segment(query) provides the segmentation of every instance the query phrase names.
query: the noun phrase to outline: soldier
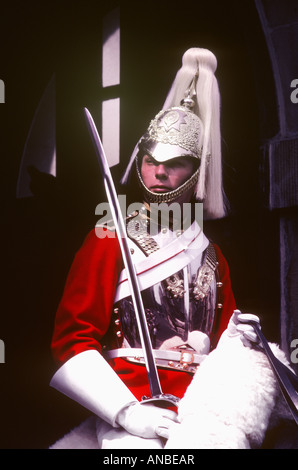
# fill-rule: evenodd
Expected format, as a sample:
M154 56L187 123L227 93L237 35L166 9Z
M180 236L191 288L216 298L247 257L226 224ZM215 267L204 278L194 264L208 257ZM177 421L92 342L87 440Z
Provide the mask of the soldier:
M236 307L230 281L228 265L218 246L208 240L202 230L197 209L203 204L204 219L220 218L226 214L225 198L222 186L220 120L220 98L215 72L217 64L215 56L206 49L190 49L184 54L181 68L178 72L163 108L154 118L135 148L122 181L129 188L139 186L142 197L140 209L126 218L128 239L140 286L160 382L164 392L182 399L201 363L216 347L220 337L231 333L239 339L240 348L257 341L251 327L239 328L239 324L248 318L234 311ZM151 403L141 403L143 396L150 396L147 373L142 355L140 338L117 237L111 236L113 227L98 227L89 234L74 260L57 313L52 344L53 353L59 367L51 382L52 386L90 410L96 417L98 446L102 448L140 447L162 448L177 420L176 411L158 407ZM161 203L174 209L165 222L162 218L163 211L158 215Z

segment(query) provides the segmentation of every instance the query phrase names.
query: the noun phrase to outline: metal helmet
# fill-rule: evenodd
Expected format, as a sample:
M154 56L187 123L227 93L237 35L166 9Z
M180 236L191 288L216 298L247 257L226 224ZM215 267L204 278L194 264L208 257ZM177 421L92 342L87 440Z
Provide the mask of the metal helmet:
M149 154L156 160L161 163L165 162L171 159L183 156L188 156L200 159L201 154L202 124L201 120L191 111L184 106L180 106L160 111L151 122L147 131L141 140L139 145L140 149Z
M172 201L189 188L193 186L194 196L197 201L204 201L204 218L209 219L214 219L222 217L226 214L226 200L223 188L221 157L220 106L220 96L218 84L215 74L217 66L217 59L210 50L199 48L190 48L184 54L182 60L182 67L178 70L162 109L151 122L148 129L138 142L134 149L122 179L122 184L127 184L132 168L135 164L142 189L148 202L168 202ZM143 183L140 172L140 158L147 153L161 163L177 157L192 157L198 164L198 169L184 185L174 191L166 193L158 193L150 192Z
M182 157L191 157L199 161L202 153L203 125L201 120L192 110L194 103L193 97L195 93L195 88L197 75L195 75L180 105L159 112L150 123L146 132L140 140L138 145L139 151L136 160L137 172L140 184L149 202L171 202L187 190L196 185L199 173L199 169L182 185L175 190L160 194L155 193L149 190L145 185L142 179L139 164L139 156L147 154L154 158L158 163L163 163L175 158Z

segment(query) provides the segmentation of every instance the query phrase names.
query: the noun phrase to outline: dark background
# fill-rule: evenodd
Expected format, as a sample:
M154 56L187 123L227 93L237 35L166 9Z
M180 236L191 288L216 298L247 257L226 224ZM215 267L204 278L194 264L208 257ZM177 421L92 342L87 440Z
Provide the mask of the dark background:
M101 46L101 16L120 2L24 2L1 6L0 51L0 77L5 83L5 104L0 104L0 135L2 210L1 218L2 258L0 337L5 343L5 364L0 364L0 412L1 416L0 449L46 448L89 414L48 386L55 368L49 351L55 313L74 254L96 222L95 207L104 197L100 174L84 121L82 109L86 105L97 116L98 102L103 97L100 90ZM263 141L276 135L278 128L274 79L267 47L254 1L190 1L181 6L167 0L160 2L121 2L121 165L113 170L116 182L129 159L131 151L152 117L159 111L181 62L184 51L190 47L204 47L213 51L218 59L218 78L222 100L223 171L226 192L231 205L230 215L223 220L205 223L205 230L220 246L229 263L234 292L239 308L260 315L264 334L272 341L280 340L280 287L279 212L268 209L260 148ZM39 174L32 179L34 198L16 199L16 184L26 138L37 106L44 90L54 73L56 82L57 175L55 179Z

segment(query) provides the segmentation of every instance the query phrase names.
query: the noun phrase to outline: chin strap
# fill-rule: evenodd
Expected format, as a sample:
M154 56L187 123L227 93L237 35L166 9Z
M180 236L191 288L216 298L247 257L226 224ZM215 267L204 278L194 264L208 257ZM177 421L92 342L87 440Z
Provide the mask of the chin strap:
M77 402L110 424L114 427L118 427L116 421L118 413L124 408L130 404L139 402L97 350L87 350L73 357L63 364L54 375L49 385Z

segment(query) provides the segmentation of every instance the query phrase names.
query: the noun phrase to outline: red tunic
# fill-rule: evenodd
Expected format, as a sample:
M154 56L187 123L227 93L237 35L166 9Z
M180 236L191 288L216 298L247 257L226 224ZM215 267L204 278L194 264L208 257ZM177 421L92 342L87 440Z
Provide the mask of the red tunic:
M110 327L113 309L113 304L119 275L123 268L122 258L119 244L116 236L99 238L92 229L76 255L68 275L63 295L57 311L52 342L52 349L53 355L59 366L75 355L87 350L94 349L101 352L104 340ZM220 280L223 284L221 291L221 302L223 307L217 310L214 326L210 339L212 347L215 347L220 336L227 326L229 320L236 306L231 287L228 265L219 248L215 245L217 257L219 264L218 268ZM123 359L119 358L111 362L111 365L139 401L143 395L151 396L145 366L130 363ZM182 371L159 369L159 377L163 393L170 393L181 398L192 379L192 375ZM110 348L114 348L116 344L109 344Z

